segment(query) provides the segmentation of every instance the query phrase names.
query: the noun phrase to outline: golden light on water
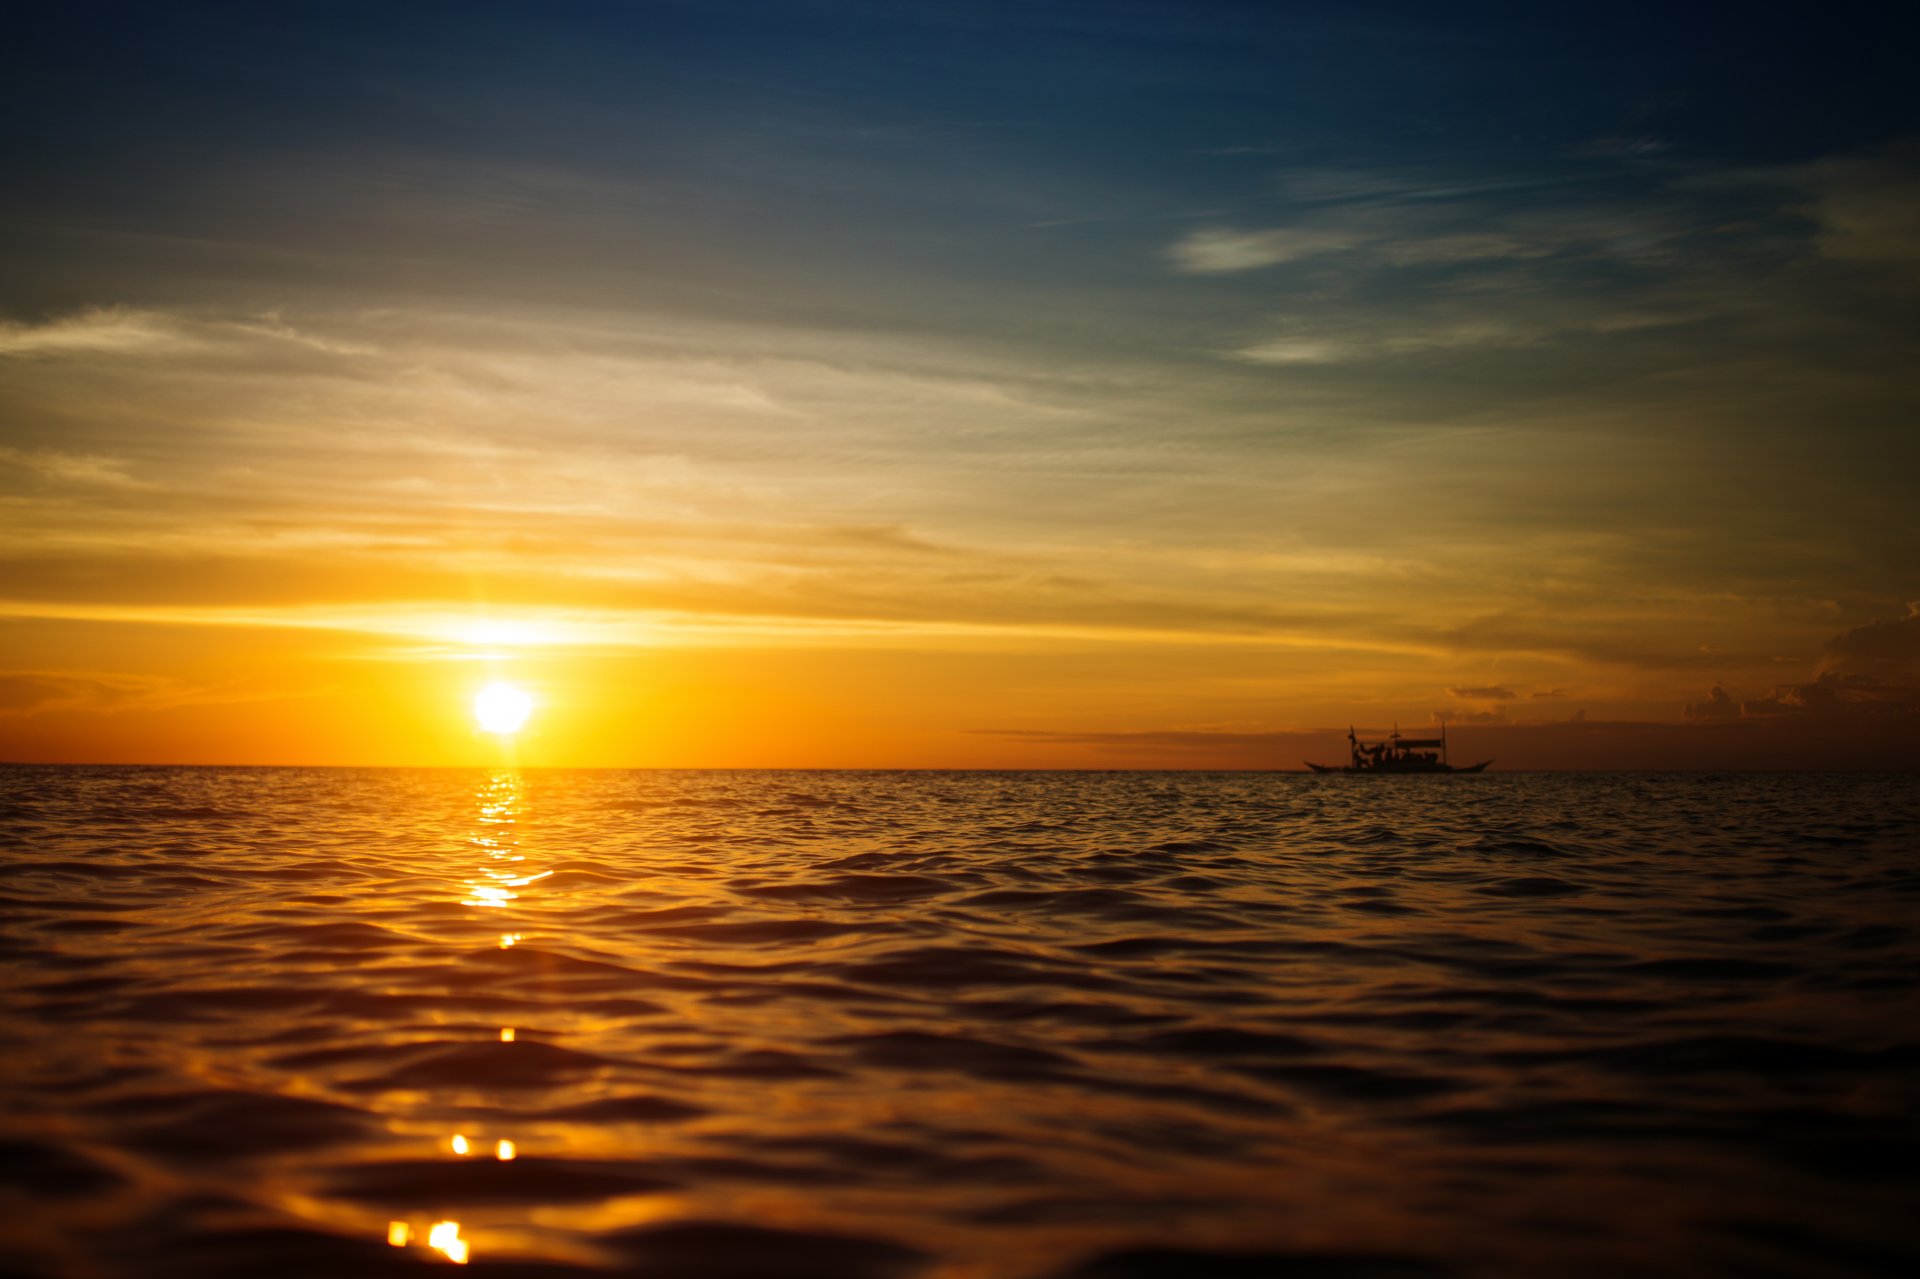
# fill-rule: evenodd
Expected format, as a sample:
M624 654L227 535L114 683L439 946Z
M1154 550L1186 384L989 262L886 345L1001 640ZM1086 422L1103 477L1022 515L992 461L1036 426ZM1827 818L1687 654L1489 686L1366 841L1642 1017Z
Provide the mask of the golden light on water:
M460 1237L460 1224L455 1221L441 1221L431 1226L428 1238L428 1246L441 1252L456 1264L466 1264L468 1260L468 1243Z
M475 696L473 704L474 717L481 730L501 736L509 736L518 732L525 724L533 710L533 700L530 694L518 686L502 681L493 681L484 686Z
M440 1252L455 1264L467 1264L469 1260L469 1243L460 1236L460 1223L448 1220L434 1223L429 1229L425 1242L427 1247ZM394 1220L388 1223L387 1242L391 1247L404 1248L415 1241L414 1228L406 1221Z

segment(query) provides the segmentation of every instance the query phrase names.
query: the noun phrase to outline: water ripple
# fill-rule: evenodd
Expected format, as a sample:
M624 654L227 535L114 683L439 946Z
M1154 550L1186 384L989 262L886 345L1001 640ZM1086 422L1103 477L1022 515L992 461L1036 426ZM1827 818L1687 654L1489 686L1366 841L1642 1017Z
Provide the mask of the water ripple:
M1903 777L1499 776L1389 780L1232 774L578 773L0 768L5 1139L0 1144L9 1274L94 1276L413 1273L455 1235L479 1267L516 1275L734 1279L1141 1279L1145 1276L1920 1273L1907 1222L1920 1156L1919 782Z

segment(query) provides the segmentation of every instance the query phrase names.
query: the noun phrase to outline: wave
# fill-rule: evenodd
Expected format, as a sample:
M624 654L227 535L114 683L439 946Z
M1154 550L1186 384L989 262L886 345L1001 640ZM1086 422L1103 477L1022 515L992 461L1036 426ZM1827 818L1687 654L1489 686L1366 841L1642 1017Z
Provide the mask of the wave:
M1484 776L1472 787L1357 787L1255 774L623 773L0 768L0 811L19 827L0 870L5 1136L0 1153L11 1271L47 1277L417 1273L432 1228L455 1223L479 1268L527 1276L1120 1279L1167 1275L1496 1276L1544 1273L1906 1273L1920 1134L1920 1042L1911 1031L1920 960L1911 831L1920 828L1920 789L1904 778Z

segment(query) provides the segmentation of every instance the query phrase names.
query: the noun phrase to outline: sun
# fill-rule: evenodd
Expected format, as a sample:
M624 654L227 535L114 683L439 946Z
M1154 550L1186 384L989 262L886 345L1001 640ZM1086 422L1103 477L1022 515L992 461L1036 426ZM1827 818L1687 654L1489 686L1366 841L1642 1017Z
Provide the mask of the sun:
M533 708L533 700L530 694L518 686L501 681L493 681L478 691L473 702L473 712L480 729L486 732L504 736L516 733L523 727Z

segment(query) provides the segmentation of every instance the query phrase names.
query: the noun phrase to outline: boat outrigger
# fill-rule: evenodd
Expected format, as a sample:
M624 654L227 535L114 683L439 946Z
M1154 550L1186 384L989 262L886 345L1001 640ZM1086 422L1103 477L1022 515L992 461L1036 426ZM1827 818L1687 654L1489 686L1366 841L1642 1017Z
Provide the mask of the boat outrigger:
M1444 725L1438 738L1403 737L1396 728L1386 740L1367 743L1358 738L1352 725L1349 730L1350 761L1346 766L1317 764L1307 760L1307 766L1316 773L1417 774L1478 773L1487 768L1491 760L1467 766L1451 766L1447 759L1446 731Z

